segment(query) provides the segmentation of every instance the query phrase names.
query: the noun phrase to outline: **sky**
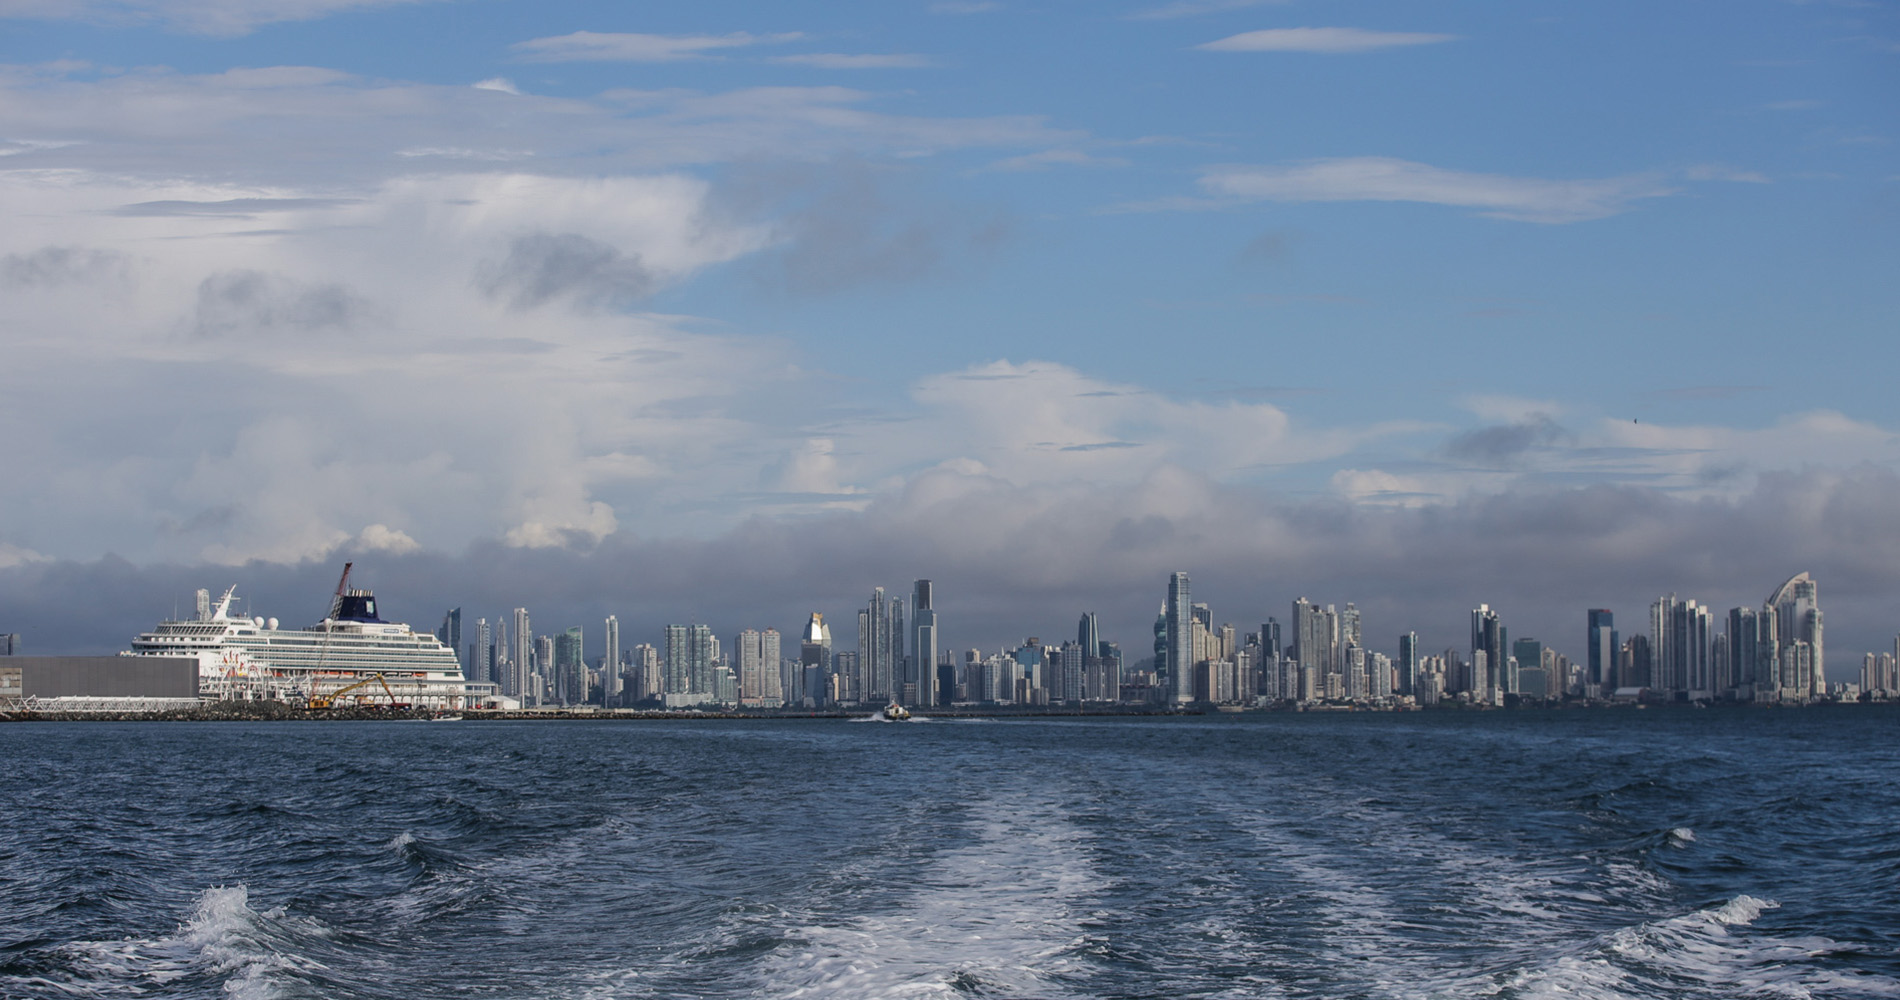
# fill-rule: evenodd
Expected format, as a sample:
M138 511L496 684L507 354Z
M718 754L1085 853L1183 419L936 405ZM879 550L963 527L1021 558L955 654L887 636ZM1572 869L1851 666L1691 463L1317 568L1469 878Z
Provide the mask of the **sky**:
M655 641L669 620L789 631L825 611L844 649L869 591L934 578L947 641L983 649L1070 634L1081 611L1098 611L1106 636L1143 651L1170 571L1187 570L1218 620L1253 629L1298 598L1360 606L1375 650L1416 629L1429 649L1466 645L1469 608L1489 602L1512 630L1581 656L1586 608L1610 607L1630 634L1665 592L1716 606L1757 605L1787 576L1814 572L1828 613L1830 679L1852 680L1862 651L1891 649L1900 626L1900 347L1900 16L1889 2L1420 3L1290 0L591 3L558 0L0 0L0 434L0 624L30 652L110 652L202 587L238 586L258 615L316 619L345 559L391 612L431 628L449 605L491 619L524 604L549 628L619 617L627 642Z

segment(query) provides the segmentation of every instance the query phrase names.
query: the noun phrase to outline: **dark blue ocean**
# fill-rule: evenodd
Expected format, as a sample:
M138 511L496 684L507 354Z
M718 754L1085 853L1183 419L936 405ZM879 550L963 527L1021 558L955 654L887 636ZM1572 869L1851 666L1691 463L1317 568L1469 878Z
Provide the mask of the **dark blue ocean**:
M1900 710L1840 709L1289 715L885 723L833 721L10 724L0 726L0 997L575 997L1900 997Z

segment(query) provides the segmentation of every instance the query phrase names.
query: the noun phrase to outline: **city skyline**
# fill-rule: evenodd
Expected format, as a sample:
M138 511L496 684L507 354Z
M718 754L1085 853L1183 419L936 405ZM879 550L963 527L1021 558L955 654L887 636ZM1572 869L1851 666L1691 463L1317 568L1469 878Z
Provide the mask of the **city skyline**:
M1384 647L1354 602L1322 605L1302 597L1292 602L1286 622L1265 615L1256 629L1217 618L1210 603L1194 600L1189 573L1172 573L1153 626L1152 657L1103 636L1096 612L1081 612L1075 640L1037 635L990 650L946 642L937 630L933 581L914 581L912 630L905 636L902 601L878 586L860 611L854 649L835 642L822 612L809 613L794 656L786 651L776 628L744 627L726 655L709 624L668 624L661 648L645 643L618 649L618 616L607 615L593 681L568 679L569 659L540 655L529 672L494 659L507 643L479 620L473 642L455 648L463 609L449 609L436 633L467 665L469 679L525 706L592 704L608 707L717 705L768 709L878 706L888 702L923 708L962 704L1047 705L1113 703L1168 708L1207 703L1248 706L1282 703L1437 704L1448 700L1501 707L1559 700L1804 703L1867 692L1888 698L1900 692L1900 635L1888 650L1866 650L1857 669L1826 672L1819 584L1809 572L1792 575L1756 607L1741 605L1714 620L1709 607L1669 592L1649 604L1649 629L1621 639L1612 609L1586 608L1581 657L1565 639L1513 634L1499 611L1484 603L1471 608L1469 644L1432 652L1409 630ZM576 651L581 628L564 633Z
M682 621L703 598L789 629L808 602L850 615L864 581L931 578L1003 638L1084 606L1125 636L1152 610L1144 581L1192 566L1199 585L1266 608L1305 593L1346 594L1379 619L1460 623L1463 594L1551 634L1577 605L1633 609L1672 589L1720 607L1758 599L1726 588L1805 567L1836 585L1837 638L1869 648L1900 591L1900 439L1884 374L1894 368L1896 141L1887 109L1900 25L1887 7L1752 0L1730 12L1595 4L1554 15L1505 5L1429 11L1399 2L1075 5L662 3L103 0L0 9L0 293L6 300L0 418L12 444L0 490L0 625L39 649L106 647L151 617L151 603L241 570L274 610L290 612L334 562L375 563L410 608L538 606L568 620Z

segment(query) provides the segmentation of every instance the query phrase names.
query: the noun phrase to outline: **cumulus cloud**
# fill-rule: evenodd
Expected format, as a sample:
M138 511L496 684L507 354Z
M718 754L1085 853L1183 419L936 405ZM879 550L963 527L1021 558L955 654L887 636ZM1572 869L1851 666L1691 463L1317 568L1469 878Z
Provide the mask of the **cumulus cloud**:
M1457 40L1457 36L1444 34L1372 31L1363 29L1339 27L1302 27L1258 30L1237 34L1197 46L1201 50L1221 52L1298 52L1332 54L1346 54L1443 43Z
M373 311L369 302L338 283L308 285L283 276L252 270L232 270L208 276L199 284L193 330L200 337L219 337L253 334L304 334L348 331L357 326Z
M697 618L725 634L746 627L793 627L811 610L846 616L877 586L898 587L920 576L934 579L948 645L987 648L1065 632L1085 609L1101 613L1105 634L1139 657L1170 571L1186 570L1217 621L1252 629L1271 615L1283 622L1294 598L1358 604L1373 648L1394 653L1398 634L1416 629L1428 649L1464 648L1470 608L1483 601L1501 610L1514 635L1537 637L1576 658L1582 651L1585 608L1610 607L1623 618L1625 634L1642 630L1648 602L1671 591L1716 606L1757 605L1779 581L1800 570L1816 573L1828 613L1832 677L1851 677L1861 650L1890 648L1900 590L1900 475L1876 468L1779 472L1730 500L1691 500L1622 485L1524 490L1414 508L1293 499L1164 467L1126 489L1104 490L1085 483L1016 486L980 472L946 467L928 471L865 507L790 519L755 518L705 538L651 538L616 532L583 549L479 543L461 552L372 553L347 540L320 560L211 570L166 564L137 567L118 559L35 561L0 570L0 602L12 612L30 648L53 652L108 652L201 586L238 584L257 614L316 617L343 558L357 558L361 582L376 588L391 616L430 628L448 606L483 616L526 605L548 629L618 615L628 642L657 641L663 624Z
M1219 198L1242 201L1323 202L1360 201L1413 202L1474 209L1487 216L1518 221L1557 224L1593 220L1621 213L1637 200L1670 194L1673 190L1657 176L1643 175L1587 180L1554 180L1456 171L1382 156L1307 161L1289 166L1225 166L1206 170L1200 181L1203 190Z
M1538 413L1516 422L1488 426L1464 432L1454 437L1446 446L1446 454L1455 461L1473 463L1483 466L1509 466L1530 449L1569 439L1570 434L1547 414Z
M0 287L19 289L54 287L69 285L93 285L121 283L129 278L132 262L129 256L119 252L86 247L48 246L26 253L12 253L0 258Z
M797 32L760 35L743 32L714 36L679 36L633 33L608 33L577 31L567 35L539 38L515 44L513 48L523 60L537 62L606 61L666 62L706 57L717 50L786 43L799 40L803 36Z
M641 262L637 254L629 255L612 246L577 234L532 233L512 240L505 260L484 263L478 281L490 295L507 299L514 308L533 308L561 296L585 305L633 302L649 294L656 284L655 277Z

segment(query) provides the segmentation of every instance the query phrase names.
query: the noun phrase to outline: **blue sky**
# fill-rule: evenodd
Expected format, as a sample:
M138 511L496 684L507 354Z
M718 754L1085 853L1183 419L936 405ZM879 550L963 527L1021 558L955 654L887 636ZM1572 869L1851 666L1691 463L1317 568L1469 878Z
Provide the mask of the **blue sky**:
M928 540L901 559L883 550L835 568L839 595L935 573L975 551L1009 565L1038 520L1077 510L1070 553L1040 562L1035 591L972 556L968 585L993 591L996 642L1092 586L1159 590L1169 570L1248 559L1352 590L1355 538L1382 537L1384 560L1424 559L1395 524L1465 523L1484 546L1483 509L1538 515L1613 496L1625 512L1554 529L1509 565L1531 576L1596 563L1600 576L1522 610L1566 630L1575 607L1703 587L1710 603L1744 602L1834 551L1847 598L1891 606L1900 579L1860 563L1900 545L1879 497L1900 462L1892 386L1900 261L1900 20L1888 3L1401 4L1352 2L645 4L303 0L0 0L0 338L0 421L18 446L0 493L0 575L25 588L63 567L323 566L353 553L455 565L495 551L601 561L618 546L668 546L673 559L708 558L764 531L780 563L745 574L758 618L811 603L796 540L854 528ZM1658 526L1681 516L1774 536L1715 555ZM1374 520L1314 554L1286 527L1318 513ZM1475 569L1446 589L1466 604L1527 584ZM1130 525L1161 525L1183 540L1130 553ZM1422 616L1442 611L1395 592L1386 619ZM1235 598L1279 609L1298 579ZM451 602L460 568L414 585ZM1900 626L1889 619L1850 626L1867 644Z

